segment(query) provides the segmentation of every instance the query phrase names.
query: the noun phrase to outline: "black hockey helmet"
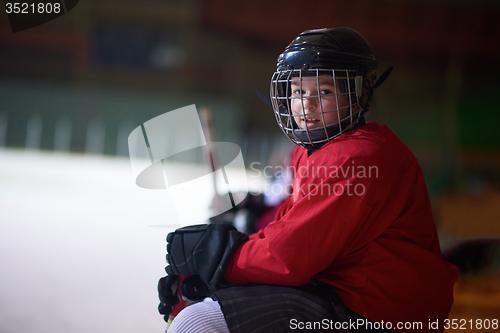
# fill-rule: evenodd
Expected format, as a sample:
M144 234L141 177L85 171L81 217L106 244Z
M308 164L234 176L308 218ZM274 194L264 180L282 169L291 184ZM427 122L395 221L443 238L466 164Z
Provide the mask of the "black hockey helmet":
M277 66L277 70L304 69L340 69L357 70L357 73L367 75L377 69L377 61L370 46L364 37L354 30L350 28L341 28L310 30L303 32L290 43L279 57Z
M370 46L363 36L351 28L335 28L331 29L320 29L304 31L290 43L279 57L277 64L277 71L272 75L270 97L278 124L285 134L296 144L306 147L324 143L345 132L356 127L363 118L363 114L368 108L373 89L373 83L376 77L377 61ZM329 76L338 89L333 94L337 99L341 94L349 100L349 106L340 106L337 102L337 109L322 110L316 114L324 120L324 115L329 112L336 112L338 121L330 124L323 124L322 128L308 129L300 129L295 119L306 117L305 110L300 114L292 114L291 105L293 99L318 98L321 106L322 95L319 88L319 78L323 79ZM305 80L316 80L318 85L317 92L314 96L293 96L290 87L293 82L301 82ZM362 96L362 87L366 87L366 93Z

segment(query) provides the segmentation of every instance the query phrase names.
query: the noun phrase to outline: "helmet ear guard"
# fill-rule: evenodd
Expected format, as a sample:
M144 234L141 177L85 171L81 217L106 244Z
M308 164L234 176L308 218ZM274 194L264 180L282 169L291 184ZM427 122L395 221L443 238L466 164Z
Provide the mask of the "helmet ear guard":
M374 90L372 82L368 79L364 79L362 83L362 94L360 98L360 104L364 111L366 113L370 111L370 105Z

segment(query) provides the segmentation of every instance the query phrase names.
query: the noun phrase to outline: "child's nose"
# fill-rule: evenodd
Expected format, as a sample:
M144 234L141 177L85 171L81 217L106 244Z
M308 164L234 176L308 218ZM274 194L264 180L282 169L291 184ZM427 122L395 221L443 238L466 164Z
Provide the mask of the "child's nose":
M310 111L312 111L316 109L318 102L318 101L317 97L304 97L303 100L303 107L305 111L305 112Z

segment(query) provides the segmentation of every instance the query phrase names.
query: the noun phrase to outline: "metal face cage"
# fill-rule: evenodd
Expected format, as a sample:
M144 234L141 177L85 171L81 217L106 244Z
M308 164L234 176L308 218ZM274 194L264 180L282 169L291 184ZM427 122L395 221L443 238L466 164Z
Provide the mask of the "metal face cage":
M355 70L337 69L293 69L274 72L271 80L270 93L271 100L277 122L281 129L293 143L304 147L322 144L355 127L360 119L363 110L359 102L361 95L363 78ZM312 99L317 106L313 113L306 109L305 102L309 103ZM333 91L321 89L326 84L333 87ZM311 126L307 119L315 121L319 126ZM306 87L306 91L302 88Z

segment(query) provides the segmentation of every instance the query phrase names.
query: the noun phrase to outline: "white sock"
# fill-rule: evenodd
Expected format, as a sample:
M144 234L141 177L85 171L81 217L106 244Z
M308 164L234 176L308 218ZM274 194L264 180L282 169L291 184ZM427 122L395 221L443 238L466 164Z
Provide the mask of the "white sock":
M208 298L201 302L195 303L183 309L174 319L168 329L168 333L229 333L229 331L225 319L218 302Z

